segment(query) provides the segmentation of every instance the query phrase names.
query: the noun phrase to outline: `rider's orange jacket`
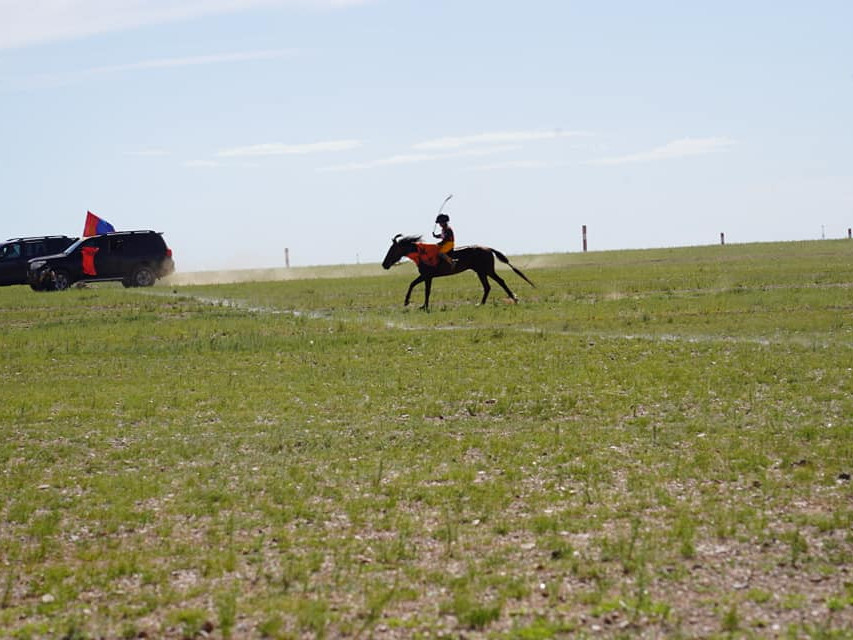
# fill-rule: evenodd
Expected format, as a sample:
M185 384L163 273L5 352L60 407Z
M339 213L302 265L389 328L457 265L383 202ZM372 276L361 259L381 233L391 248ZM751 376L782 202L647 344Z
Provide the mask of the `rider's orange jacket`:
M437 243L440 253L448 253L453 250L455 243L454 233L452 229L449 225L445 225L442 229L441 234L434 234L434 237L440 238L439 242Z

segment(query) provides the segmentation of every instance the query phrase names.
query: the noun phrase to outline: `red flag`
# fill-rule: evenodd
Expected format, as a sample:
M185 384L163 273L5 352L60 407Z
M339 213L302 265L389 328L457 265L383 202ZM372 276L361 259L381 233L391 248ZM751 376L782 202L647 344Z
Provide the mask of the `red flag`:
M96 254L100 249L97 247L86 246L81 249L82 257L82 269L85 274L92 276L97 275L94 259Z

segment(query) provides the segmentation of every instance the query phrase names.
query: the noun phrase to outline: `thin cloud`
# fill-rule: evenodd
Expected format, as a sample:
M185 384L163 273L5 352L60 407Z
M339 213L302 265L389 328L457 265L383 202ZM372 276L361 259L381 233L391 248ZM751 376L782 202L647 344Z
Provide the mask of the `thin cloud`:
M474 166L469 167L464 170L469 171L494 171L518 169L546 169L561 166L557 164L539 161L527 160L519 160L517 161L511 161Z
M299 144L266 143L232 148L218 151L215 155L222 158L233 157L254 157L288 155L300 155L316 153L337 152L352 150L362 145L360 140L339 140Z
M439 156L427 154L400 154L385 158L359 163L350 163L320 168L319 171L352 171L367 170L387 166L413 164L437 159Z
M72 85L98 76L195 66L231 63L239 63L288 57L296 57L301 51L294 49L274 49L270 50L257 50L172 58L159 58L130 63L102 66L64 73L34 75L23 81L19 82L17 88L22 89L39 89ZM7 89L16 87L7 85Z
M427 153L399 154L370 161L350 163L319 168L318 171L329 172L360 171L390 166L406 165L465 157L473 157L490 155L519 149L518 145L504 145L483 149L462 151L453 153Z
M163 149L142 149L140 150L129 150L124 152L123 155L135 157L164 157L170 155L170 151Z
M331 9L363 4L369 0L136 0L132 3L112 0L0 0L0 49L10 49L58 41L77 39L99 34L129 30L141 27L189 20L212 15L237 13L257 9L292 6L302 8Z
M712 137L708 138L686 138L673 141L649 151L619 156L595 159L585 163L593 165L617 165L635 163L642 163L696 156L728 151L736 144L736 140L726 137Z
M459 149L465 147L480 145L507 144L507 143L516 144L545 140L550 140L573 137L581 137L592 136L590 132L574 131L554 130L489 132L465 136L439 138L418 143L412 146L417 150L440 150Z
M260 50L187 57L154 59L133 63L95 67L79 73L88 75L157 69L239 62L273 59L285 57L295 57L300 51L293 49L275 49L273 50Z
M243 169L252 170L260 168L261 164L250 162L221 162L217 160L202 159L200 160L188 160L181 163L181 166L191 169L216 169L220 168L233 169Z
M189 168L214 168L222 166L219 162L211 160L192 160L190 161L186 161L182 163L184 167Z

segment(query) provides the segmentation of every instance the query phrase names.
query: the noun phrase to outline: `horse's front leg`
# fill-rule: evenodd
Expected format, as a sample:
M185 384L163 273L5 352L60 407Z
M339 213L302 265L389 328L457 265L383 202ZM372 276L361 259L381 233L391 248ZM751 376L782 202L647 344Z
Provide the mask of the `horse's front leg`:
M424 276L420 275L410 283L409 287L406 294L404 302L404 306L408 306L410 302L410 298L414 287L421 282L425 280Z
M432 278L424 278L425 294L424 305L420 308L428 312L429 300L431 289Z

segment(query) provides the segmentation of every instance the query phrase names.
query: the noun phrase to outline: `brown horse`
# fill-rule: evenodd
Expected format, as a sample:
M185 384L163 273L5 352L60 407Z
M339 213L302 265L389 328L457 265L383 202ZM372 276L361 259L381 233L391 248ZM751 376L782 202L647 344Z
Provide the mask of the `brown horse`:
M483 296L480 304L485 304L491 288L487 278L491 278L501 286L513 301L517 303L517 298L504 281L495 271L494 257L506 264L518 275L532 286L536 287L522 272L511 264L504 254L493 248L478 246L461 247L451 252L452 265L439 259L437 264L428 257L435 245L420 242L422 236L403 236L399 234L392 239L392 243L382 263L383 268L387 270L404 257L411 259L417 265L420 275L411 282L405 297L404 305L408 305L413 288L423 281L425 288L425 297L422 309L428 310L432 278L454 275L470 269L477 273L483 288Z

